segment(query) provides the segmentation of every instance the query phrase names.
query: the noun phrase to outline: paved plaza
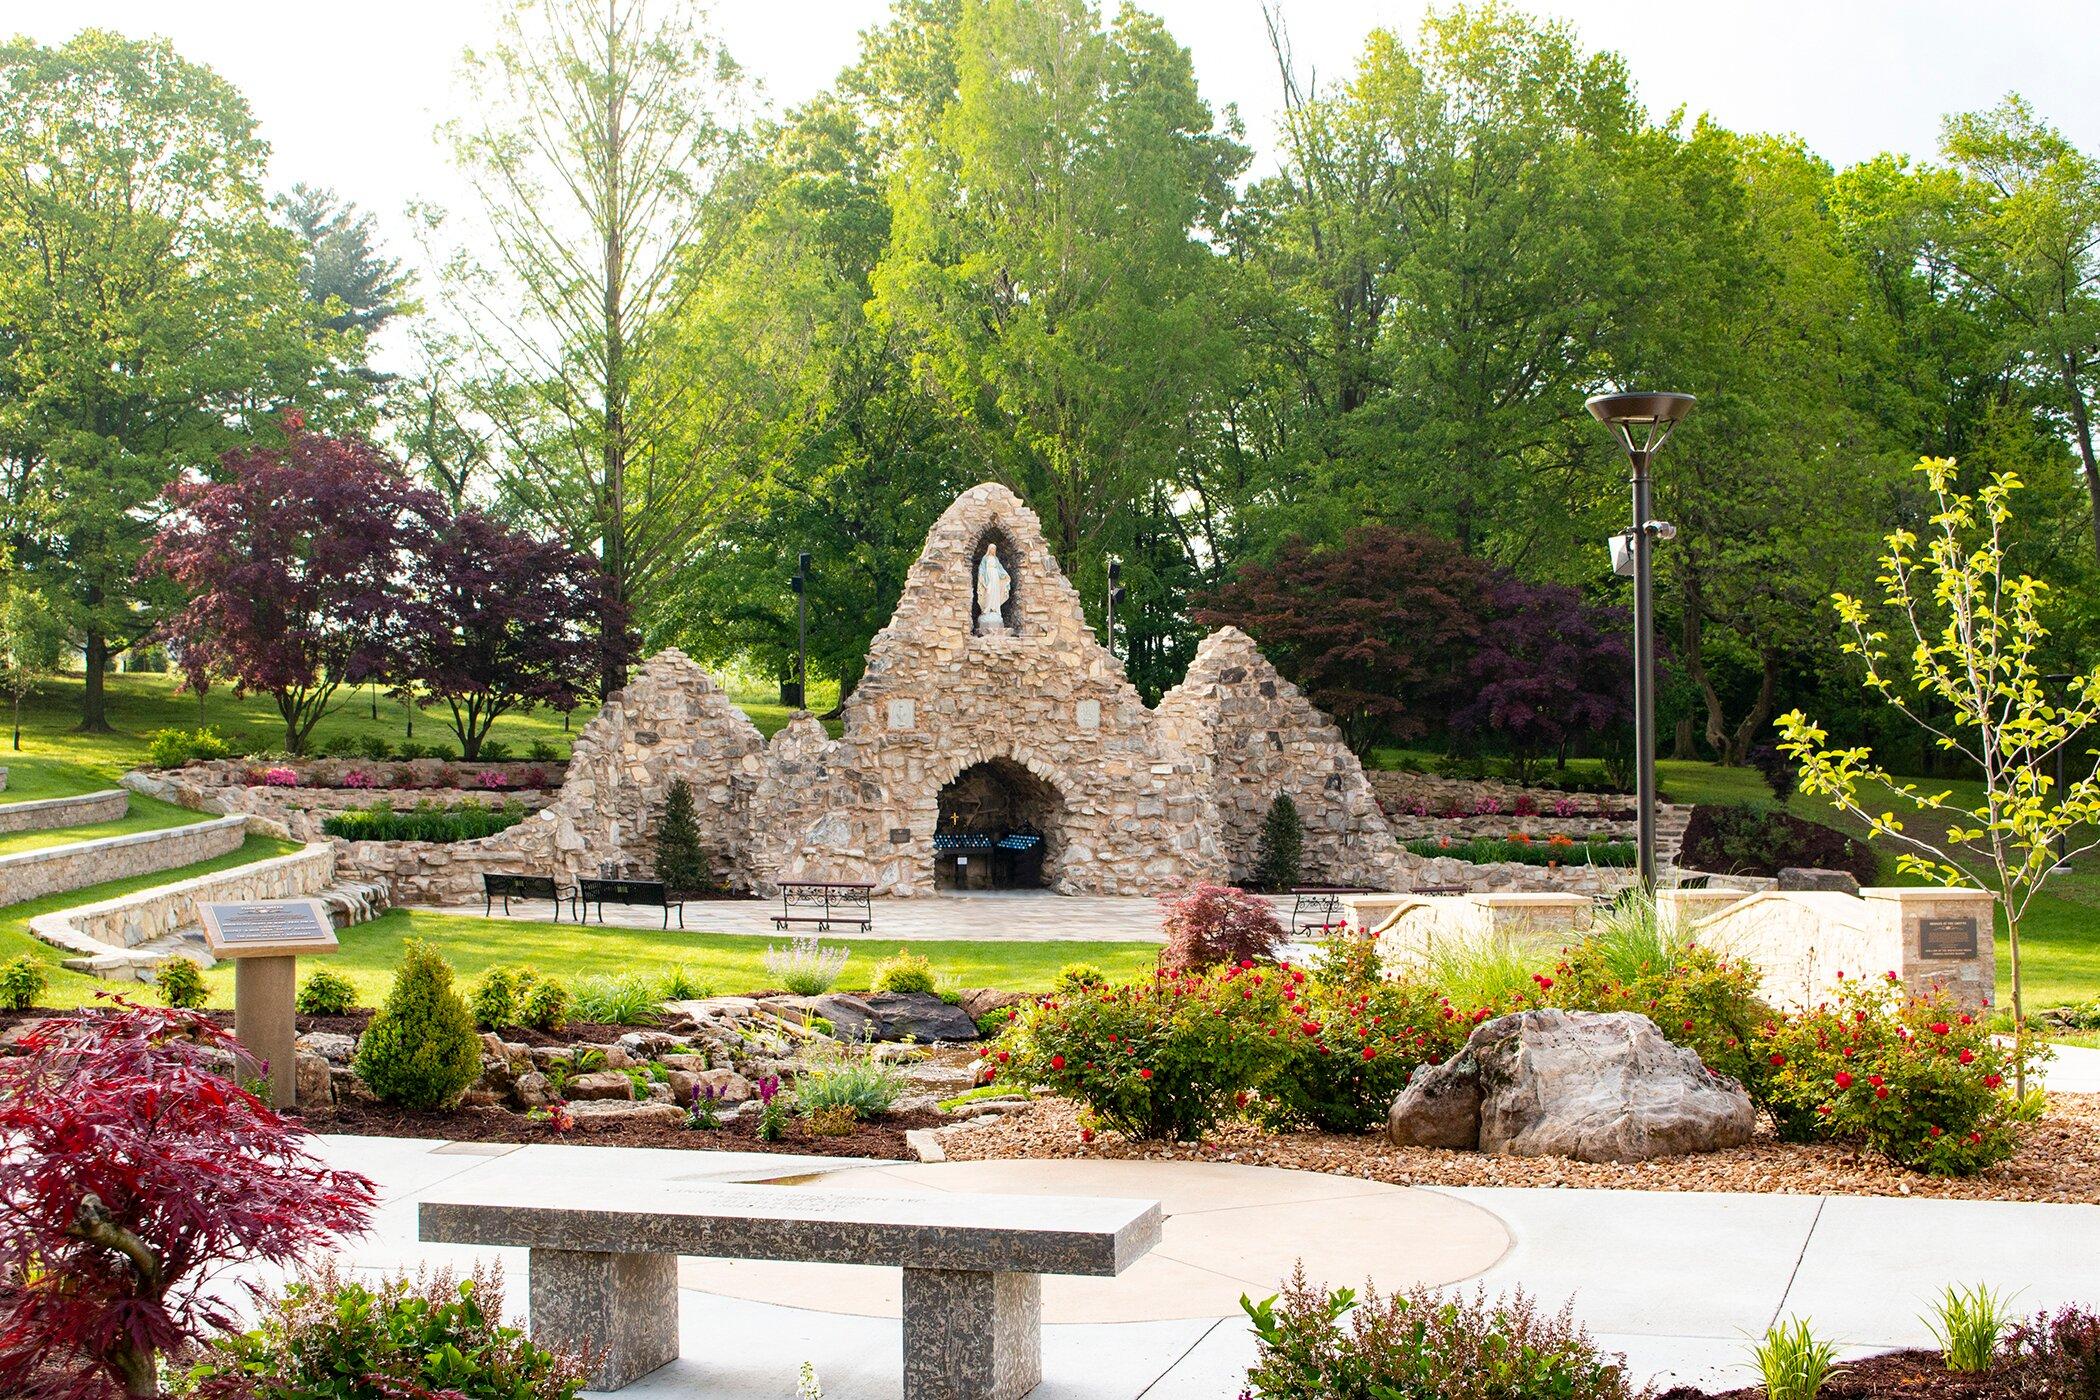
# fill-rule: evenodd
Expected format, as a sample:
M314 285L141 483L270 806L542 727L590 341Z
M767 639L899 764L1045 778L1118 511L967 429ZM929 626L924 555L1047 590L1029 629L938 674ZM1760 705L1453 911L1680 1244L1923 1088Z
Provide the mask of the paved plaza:
M1088 1194L1160 1200L1168 1219L1163 1243L1118 1279L1045 1279L1044 1400L1217 1400L1237 1394L1254 1349L1236 1298L1269 1293L1297 1258L1314 1278L1335 1284L1477 1283L1498 1291L1520 1286L1554 1309L1571 1300L1579 1317L1642 1376L1712 1385L1746 1383L1745 1342L1782 1316L1805 1315L1854 1353L1928 1341L1920 1313L1945 1284L1986 1282L2013 1295L2022 1311L2093 1297L2090 1261L2100 1249L2100 1206L1816 1196L1475 1188L1402 1188L1325 1175L1213 1163L1032 1161L920 1164L548 1144L525 1147L333 1136L321 1140L329 1162L373 1176L384 1197L372 1234L346 1246L346 1263L375 1271L501 1259L515 1307L525 1297L523 1251L417 1244L415 1202L440 1190L449 1198L523 1177L559 1201L563 1180L778 1182L781 1190L843 1188L859 1193ZM814 1363L828 1395L847 1400L885 1400L901 1393L896 1270L689 1260L681 1264L682 1359L621 1392L625 1396L790 1397L802 1361Z
M956 892L872 901L872 930L842 924L822 932L826 939L1022 941L1161 941L1159 902L1154 898L1070 895L1034 891ZM772 919L781 909L778 899L689 900L685 907L685 931L784 938ZM607 904L602 915L608 924L630 928L661 928L664 914L658 908ZM552 915L547 901L511 900L511 917L544 920ZM448 914L483 916L483 906L478 902L437 909ZM1285 897L1272 899L1287 927L1293 901ZM599 908L592 906L592 924L599 920ZM561 918L571 918L567 904L562 906ZM797 931L814 932L813 926L801 925ZM499 904L492 917L504 917Z

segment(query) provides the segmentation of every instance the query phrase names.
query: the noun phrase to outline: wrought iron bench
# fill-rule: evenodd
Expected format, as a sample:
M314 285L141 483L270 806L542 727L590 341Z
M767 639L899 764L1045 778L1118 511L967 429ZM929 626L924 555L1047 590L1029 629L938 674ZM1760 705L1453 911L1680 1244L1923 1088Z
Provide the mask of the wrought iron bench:
M553 877L510 873L484 873L484 916L491 916L494 903L500 899L506 916L510 915L511 898L548 900L553 906L555 922L559 922L559 911L563 893Z
M1330 929L1345 922L1341 900L1343 896L1378 892L1373 887L1308 885L1291 887L1294 900L1288 931L1294 936L1303 929Z
M664 908L663 926L667 929L670 911L674 908L678 911L681 929L685 928L683 900L672 898L665 884L655 880L585 877L580 880L576 898L579 923L587 921L589 906L598 904L600 923L604 923L604 904L610 903Z
M813 924L820 930L829 929L834 922L856 924L864 933L872 928L872 883L832 881L780 881L782 912L772 917L777 929L785 929L794 924Z

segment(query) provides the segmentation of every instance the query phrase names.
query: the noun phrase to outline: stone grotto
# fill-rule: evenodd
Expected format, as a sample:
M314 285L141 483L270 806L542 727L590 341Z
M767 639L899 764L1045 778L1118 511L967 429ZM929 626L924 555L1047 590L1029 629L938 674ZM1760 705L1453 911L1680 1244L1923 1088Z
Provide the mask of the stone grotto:
M1202 641L1184 681L1150 709L1084 618L1079 596L1049 551L1036 516L1007 487L984 483L961 494L932 528L887 626L873 639L863 680L843 705L841 738L805 711L768 741L692 659L674 649L652 656L577 737L562 789L544 810L499 835L454 845L356 849L348 862L391 880L399 902L477 899L483 871L549 872L563 878L651 868L656 826L670 782L683 776L693 787L702 839L721 886L770 895L782 880L868 881L880 895L914 896L945 888L1037 886L1069 894L1156 894L1180 882L1249 878L1262 819L1276 794L1290 794L1303 820L1305 881L1402 889L1414 859L1397 846L1359 764L1334 725L1274 669L1244 632L1224 627Z

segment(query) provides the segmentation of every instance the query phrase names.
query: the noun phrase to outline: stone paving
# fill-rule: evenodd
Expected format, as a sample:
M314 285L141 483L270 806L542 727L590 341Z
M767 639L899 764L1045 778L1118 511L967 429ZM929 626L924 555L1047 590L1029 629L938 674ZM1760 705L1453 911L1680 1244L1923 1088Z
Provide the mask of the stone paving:
M1390 1188L1330 1176L1193 1163L1019 1162L924 1165L548 1144L523 1147L333 1136L321 1141L330 1164L366 1172L382 1185L374 1231L345 1250L350 1266L383 1271L500 1258L510 1273L513 1304L523 1300L522 1251L417 1244L414 1202L441 1185L452 1197L482 1181L601 1172L626 1178L848 1184L854 1189L1140 1194L1167 1204L1170 1232L1159 1251L1173 1267L1095 1282L1100 1296L1063 1295L1045 1327L1043 1400L1217 1400L1237 1394L1254 1349L1236 1304L1241 1284L1276 1279L1299 1257L1313 1277L1337 1284L1453 1279L1462 1268L1491 1291L1523 1287L1550 1310L1572 1301L1577 1315L1642 1378L1713 1385L1747 1384L1746 1341L1779 1318L1804 1315L1853 1354L1929 1341L1921 1314L1944 1285L1986 1283L2015 1295L2022 1311L2100 1298L2089 1262L2100 1249L2100 1206L1810 1196L1478 1188ZM708 1260L681 1263L682 1359L619 1392L624 1396L785 1397L808 1359L831 1396L884 1400L899 1394L902 1333L886 1302L890 1270L861 1270L855 1279L817 1265L734 1279Z
M894 943L901 940L1039 941L1161 941L1158 900L1144 897L1059 895L1046 891L951 892L912 898L886 898L873 901L873 929L865 933L853 926L838 926L821 933L825 939L861 939ZM686 931L758 936L779 940L789 937L771 922L780 909L778 900L693 900L686 904ZM609 904L603 908L606 922L620 927L660 929L662 910ZM546 902L512 900L512 917L545 920L550 916ZM438 907L437 912L481 916L483 907L478 903ZM1291 900L1278 899L1279 917L1288 923ZM815 932L808 925L796 931Z

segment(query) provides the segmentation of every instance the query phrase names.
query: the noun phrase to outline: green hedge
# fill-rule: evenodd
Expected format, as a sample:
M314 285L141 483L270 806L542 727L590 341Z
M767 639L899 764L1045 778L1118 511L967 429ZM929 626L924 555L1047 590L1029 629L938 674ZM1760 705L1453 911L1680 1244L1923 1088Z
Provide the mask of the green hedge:
M1554 860L1566 865L1630 866L1636 863L1636 845L1627 842L1591 840L1556 846L1543 839L1527 842L1484 838L1445 844L1431 838L1406 843L1406 849L1413 854L1426 857L1444 857L1477 864L1509 862L1543 866Z
M352 840L459 842L493 835L519 823L530 813L515 799L497 806L476 802L445 804L423 801L406 810L398 810L386 802L333 815L323 821L322 828L326 834Z

